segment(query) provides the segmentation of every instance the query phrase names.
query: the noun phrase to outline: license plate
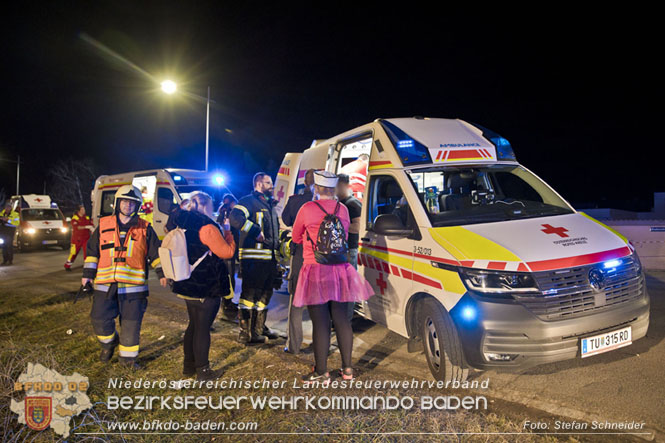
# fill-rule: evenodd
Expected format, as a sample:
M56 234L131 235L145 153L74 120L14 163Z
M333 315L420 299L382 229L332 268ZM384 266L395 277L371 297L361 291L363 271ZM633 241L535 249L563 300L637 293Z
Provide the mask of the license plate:
M625 328L594 336L581 339L581 357L583 358L605 352L623 347L632 344L631 326Z
M42 244L47 245L53 244L57 244L58 241L56 240L46 240L42 241Z

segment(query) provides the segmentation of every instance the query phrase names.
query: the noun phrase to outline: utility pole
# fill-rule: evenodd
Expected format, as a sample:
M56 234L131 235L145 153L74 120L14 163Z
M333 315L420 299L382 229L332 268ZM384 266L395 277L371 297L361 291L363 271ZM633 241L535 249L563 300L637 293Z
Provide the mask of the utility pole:
M20 155L18 155L17 158L17 163L16 182L16 195L20 195L19 191L20 175Z

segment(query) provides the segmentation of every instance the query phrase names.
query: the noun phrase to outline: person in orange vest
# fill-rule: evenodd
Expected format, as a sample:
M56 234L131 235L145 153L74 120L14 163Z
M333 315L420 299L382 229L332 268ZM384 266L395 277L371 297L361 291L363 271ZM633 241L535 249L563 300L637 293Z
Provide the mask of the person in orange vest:
M94 332L101 345L100 360L105 363L109 362L117 345L118 347L119 361L131 369L140 369L136 361L139 351L139 342L142 319L148 305L148 268L153 267L163 287L168 285L161 268L158 250L161 242L150 224L138 216L138 210L143 202L140 190L132 185L124 185L119 188L115 195L114 206L114 214L100 219L99 225L92 234L87 244L87 254L83 271L82 286L94 283L93 303L90 316ZM115 319L120 316L120 333L116 331Z
M71 223L71 239L70 254L64 266L65 270L70 271L73 263L81 249L83 249L83 256L85 261L86 255L86 246L91 234L94 229L94 226L89 216L86 215L86 211L84 205L79 205L78 211L72 216Z

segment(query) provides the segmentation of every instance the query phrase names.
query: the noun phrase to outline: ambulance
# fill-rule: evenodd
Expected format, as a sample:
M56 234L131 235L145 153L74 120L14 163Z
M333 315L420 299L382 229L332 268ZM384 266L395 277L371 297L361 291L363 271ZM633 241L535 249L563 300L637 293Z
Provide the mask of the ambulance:
M70 228L57 204L48 195L27 194L13 196L9 199L13 209L19 213L19 225L15 235L15 245L21 251L50 246L58 246L64 249L69 248L70 240Z
M128 172L112 175L102 175L96 179L94 188L91 193L92 213L91 217L96 226L101 217L113 214L113 205L115 193L120 186L129 184L137 187L143 194L143 204L139 211L139 216L149 221L160 239L164 237L166 233L164 229L171 211L184 199L188 198L191 193L197 190L207 192L218 202L221 198L223 191L228 191L224 184L224 180L221 174L203 171L180 169L156 169Z
M470 368L481 370L519 371L541 364L589 357L626 346L645 336L649 323L649 302L643 270L633 246L622 235L572 207L566 200L517 160L509 141L482 126L457 119L415 118L380 119L324 141L317 141L301 154L287 154L278 175L276 192L288 195L295 193L305 170L312 167L337 173L350 163L369 156L363 193L358 270L373 287L376 295L356 307L360 314L407 338L411 353L423 349L431 374L438 380L465 380Z

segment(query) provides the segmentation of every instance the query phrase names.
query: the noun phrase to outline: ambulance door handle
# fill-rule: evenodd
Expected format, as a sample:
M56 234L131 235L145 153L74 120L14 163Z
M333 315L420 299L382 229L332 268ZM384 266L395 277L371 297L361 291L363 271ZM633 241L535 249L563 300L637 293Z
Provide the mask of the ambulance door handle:
M370 238L366 237L360 239L365 242L369 242L370 240Z

